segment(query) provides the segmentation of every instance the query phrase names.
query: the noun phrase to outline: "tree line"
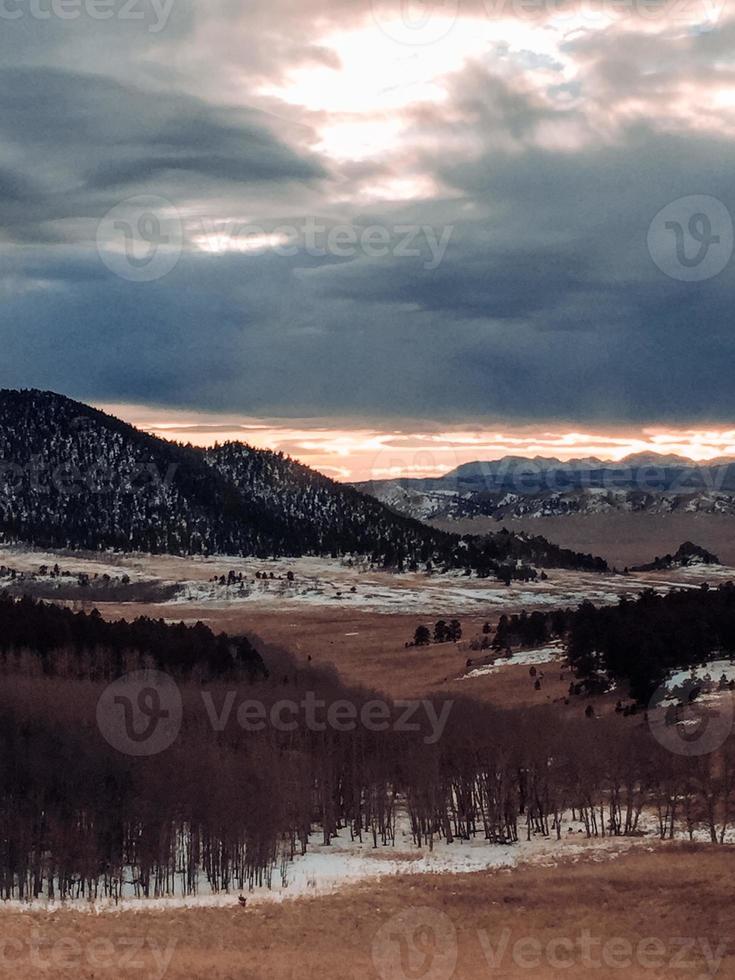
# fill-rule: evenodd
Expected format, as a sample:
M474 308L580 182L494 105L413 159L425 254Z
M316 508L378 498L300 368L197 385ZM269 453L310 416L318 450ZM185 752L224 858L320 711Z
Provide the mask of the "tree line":
M735 799L735 740L731 736L714 760L673 754L655 741L640 717L565 721L545 707L520 714L466 701L455 704L442 739L428 745L420 732L311 730L302 725L290 731L245 732L233 721L215 732L202 709L201 686L190 680L180 684L185 706L182 732L170 749L148 758L130 758L109 747L94 727L94 710L101 685L70 678L40 676L15 678L12 688L0 677L0 897L119 898L125 893L145 897L243 889L288 879L291 860L308 849L313 833L327 846L338 835L382 847L394 844L399 826L409 826L416 845L480 838L495 844L520 844L537 836L616 836L639 833L644 813L655 821L661 838L704 830L712 841L721 841L732 822ZM283 679L263 681L261 695L267 704L283 697ZM319 690L326 698L370 696L325 683ZM289 678L290 689L307 690L320 679L305 674ZM206 687L215 704L222 704L228 688L219 680Z
M417 845L478 838L501 845L578 831L589 837L638 833L644 813L654 816L661 837L704 829L712 841L723 840L735 807L735 738L732 734L714 757L696 757L669 751L653 737L642 716L594 719L563 716L547 705L525 711L504 710L465 698L452 703L442 737L432 742L422 715L413 731L398 730L397 720L404 707L389 704L385 728L313 726L299 715L295 725L245 729L235 710L214 726L210 707L256 697L270 719L275 705L314 693L327 704L347 701L362 708L378 698L374 692L346 688L333 670L297 662L286 652L264 648L258 656L266 669L254 676L234 659L231 639L202 627L172 626L148 620L116 623L27 600L0 600L0 897L94 898L134 893L144 897L249 888L288 878L291 860L306 850L315 831L327 846L337 834L384 847L396 842L398 825L407 824ZM145 664L150 657L176 677L184 706L180 736L164 752L136 759L117 751L103 738L96 721L97 703L119 654L132 652ZM446 699L434 699L434 712L441 712Z
M598 607L586 599L575 609L538 610L500 616L494 630L490 623L484 624L482 640L471 643L472 648L507 654L515 648L534 648L555 639L563 644L567 660L575 675L574 693L600 694L617 684L626 684L631 697L640 705L647 705L672 672L699 666L710 660L735 656L735 584L727 582L715 587L704 584L698 588L676 588L662 595L649 588L636 597L621 596L616 604ZM419 646L461 637L461 627L448 630L444 620L440 620L433 632L426 626L417 626L411 645Z
M68 608L24 596L18 599L0 592L0 670L26 672L20 665L21 654L47 674L64 673L91 680L97 677L109 678L126 670L153 667L184 677L194 674L204 678L225 676L244 677L253 680L267 676L267 671L260 655L247 638L216 634L200 621L192 626L139 617L132 621L107 621L96 609L89 612L74 612Z
M577 676L589 685L606 687L615 682L624 681L629 685L630 693L639 703L646 703L673 670L697 666L717 657L735 655L735 585L728 581L715 589L704 583L699 589L675 589L662 595L648 589L635 598L622 596L616 605L598 608L588 601L583 602L577 610L566 614L567 657Z

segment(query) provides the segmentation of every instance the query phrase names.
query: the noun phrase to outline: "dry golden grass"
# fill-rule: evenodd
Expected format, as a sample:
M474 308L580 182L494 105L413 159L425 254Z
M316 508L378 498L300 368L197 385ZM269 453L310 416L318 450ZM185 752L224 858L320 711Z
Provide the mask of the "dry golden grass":
M666 844L652 850L637 848L614 860L457 875L401 876L355 887L336 895L240 909L234 897L232 908L91 915L64 911L54 913L2 911L1 976L17 978L49 976L62 980L165 976L167 980L272 980L450 980L477 980L496 977L690 978L735 975L735 930L731 913L735 896L735 851L714 846ZM726 944L718 971L704 955ZM482 943L502 957L494 970L486 961ZM455 930L457 969L450 972ZM137 965L126 964L123 957L134 954ZM173 954L164 973L166 949ZM684 950L681 940L694 944Z
M303 662L310 656L315 665L333 664L345 684L360 686L384 693L391 698L419 698L447 694L472 698L505 707L532 707L557 702L561 711L583 712L588 701L574 699L568 708L562 703L568 692L571 674L557 663L537 665L545 674L541 690L536 691L527 666L505 666L501 671L481 677L463 680L467 659L478 665L490 651L472 651L469 644L473 637L479 637L487 616L459 615L463 630L463 641L417 648L404 646L420 623L432 625L435 618L415 614L384 614L347 609L259 610L253 607L216 608L192 605L180 610L162 606L99 604L100 611L108 618L131 618L136 615L167 616L178 613L189 622L200 619L216 631L256 635L266 642L285 648ZM600 711L612 712L617 696L594 700ZM494 625L499 612L490 617Z

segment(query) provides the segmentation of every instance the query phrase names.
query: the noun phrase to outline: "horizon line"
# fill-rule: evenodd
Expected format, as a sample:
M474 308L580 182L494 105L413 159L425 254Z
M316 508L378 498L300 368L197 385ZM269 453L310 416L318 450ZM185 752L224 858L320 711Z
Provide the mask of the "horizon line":
M532 461L558 459L563 464L588 459L617 464L634 455L676 456L695 464L708 464L735 458L735 429L716 426L644 426L620 425L573 427L557 422L533 424L506 422L472 424L398 418L394 422L347 419L340 423L328 418L282 418L176 408L172 409L133 403L93 402L93 406L152 434L176 442L187 442L204 448L227 441L244 441L256 448L280 452L338 481L347 483L408 478L440 477L467 463L496 463L509 456Z

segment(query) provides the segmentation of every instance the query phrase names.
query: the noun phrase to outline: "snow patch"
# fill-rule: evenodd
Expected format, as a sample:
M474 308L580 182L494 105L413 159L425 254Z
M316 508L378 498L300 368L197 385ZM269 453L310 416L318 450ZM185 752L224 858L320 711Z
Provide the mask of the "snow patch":
M543 647L518 651L510 657L500 657L492 663L480 666L463 675L462 680L467 680L496 673L510 666L528 666L561 661L563 654L563 649L560 643L553 643Z

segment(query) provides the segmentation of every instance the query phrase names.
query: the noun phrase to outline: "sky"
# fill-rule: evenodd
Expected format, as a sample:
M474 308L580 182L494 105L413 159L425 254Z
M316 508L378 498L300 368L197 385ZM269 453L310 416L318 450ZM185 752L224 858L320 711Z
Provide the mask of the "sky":
M632 454L687 457L700 462L721 459L735 460L735 429L647 427L634 434L629 427L570 431L566 425L544 426L538 423L492 428L480 425L429 423L422 420L403 420L398 428L351 419L351 424L338 426L333 418L280 419L276 418L246 418L214 412L162 409L126 404L102 404L96 407L162 438L204 447L232 439L289 455L343 483L445 475L464 463L515 457L579 460L599 459L620 460Z
M733 450L735 141L735 12L719 0L303 0L0 0L0 387L46 387L104 407L153 429L204 442L232 433L288 451L343 479L444 472L461 461L513 453L617 456L646 447L710 458Z

